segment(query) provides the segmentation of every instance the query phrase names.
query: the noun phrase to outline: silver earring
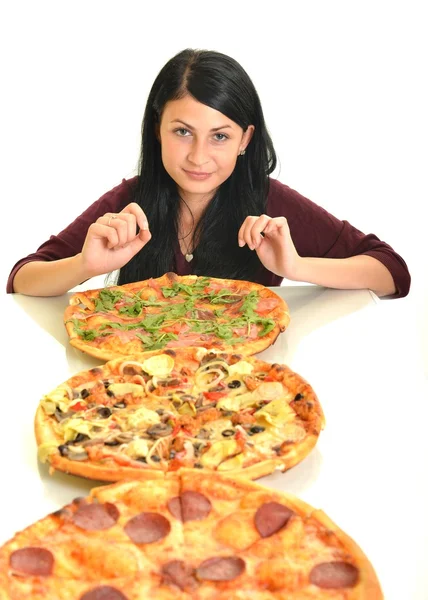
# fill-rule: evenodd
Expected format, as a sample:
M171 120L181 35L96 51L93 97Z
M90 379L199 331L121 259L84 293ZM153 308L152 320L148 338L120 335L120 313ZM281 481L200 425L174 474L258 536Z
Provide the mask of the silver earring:
M245 151L246 153L245 149L243 150L241 150L239 154L241 156L245 155Z

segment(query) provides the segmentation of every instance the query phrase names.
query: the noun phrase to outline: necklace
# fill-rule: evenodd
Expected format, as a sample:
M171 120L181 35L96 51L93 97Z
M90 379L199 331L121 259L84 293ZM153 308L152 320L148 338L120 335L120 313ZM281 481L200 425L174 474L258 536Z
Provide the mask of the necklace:
M180 238L179 237L179 241L182 241L185 246L186 250L185 254L184 255L187 262L191 262L192 261L194 257L193 255L193 251L190 251L190 245L189 247L185 241L186 237L187 238L191 235L195 225L194 218L192 213L186 202L185 202L183 198L182 200L190 213L190 214L192 218L192 225L190 230L189 233ZM194 243L193 235L191 238L191 242L193 241Z
M186 246L186 251L185 255L184 255L187 262L191 262L193 259L193 254L194 253L190 252L190 247L184 242L184 238L182 238L183 244L187 245Z
M182 241L185 246L186 251L184 254L185 258L187 262L191 262L192 261L194 256L192 251L190 251L190 245L189 247L185 241L185 240L192 232L191 230L188 234L180 238L179 237L179 241Z

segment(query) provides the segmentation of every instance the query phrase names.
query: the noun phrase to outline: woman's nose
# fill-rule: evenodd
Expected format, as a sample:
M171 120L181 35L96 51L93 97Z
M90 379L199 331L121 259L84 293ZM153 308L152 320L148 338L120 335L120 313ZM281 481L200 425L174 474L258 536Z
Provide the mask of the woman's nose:
M188 160L196 166L201 166L209 162L209 158L206 146L203 141L195 140L192 144L192 146L188 155Z

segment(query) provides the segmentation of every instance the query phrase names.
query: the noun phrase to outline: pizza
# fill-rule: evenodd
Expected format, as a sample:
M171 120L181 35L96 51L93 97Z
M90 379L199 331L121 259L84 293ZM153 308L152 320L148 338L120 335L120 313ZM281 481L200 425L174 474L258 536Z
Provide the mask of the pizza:
M271 490L239 477L234 479L219 474L183 469L162 480L152 481L127 481L94 488L88 498L79 498L18 533L0 549L0 600L16 600L26 598L34 600L199 600L381 600L383 596L374 568L358 545L322 512L291 495Z
M246 281L193 276L179 276L174 273L168 273L161 277L124 285L79 292L72 295L64 314L64 322L72 344L75 348L103 360L108 360L122 356L165 348L196 346L240 352L244 354L255 354L269 347L286 328L290 319L286 302L274 292L262 285Z
M146 479L162 479L169 472L185 467L211 472L218 471L232 475L239 474L255 479L277 470L285 471L300 462L315 445L324 423L323 411L314 390L303 378L285 365L271 364L254 357L215 351L204 348L189 347L154 351L113 360L94 368L77 373L41 399L35 417L35 428L39 460L49 462L52 468L101 481L116 481L127 478Z

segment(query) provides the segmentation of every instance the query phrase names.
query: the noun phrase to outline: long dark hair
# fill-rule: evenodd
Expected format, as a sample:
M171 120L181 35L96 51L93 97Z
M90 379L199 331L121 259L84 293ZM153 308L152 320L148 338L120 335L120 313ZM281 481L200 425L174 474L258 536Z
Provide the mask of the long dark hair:
M266 127L258 94L247 73L234 59L214 51L186 49L169 60L156 77L149 95L142 124L142 140L138 182L135 199L147 216L152 236L150 242L120 270L118 284L156 277L175 269L174 251L178 244L178 220L179 198L176 184L163 167L157 131L166 102L190 95L198 101L224 114L246 131L250 123L256 127L244 156L239 156L233 173L218 189L198 223L193 239L199 241L192 262L194 274L225 278L255 280L261 264L255 252L250 251L247 246L239 248L237 241L238 230L248 215L259 215L265 213L270 174L276 168L276 155Z

